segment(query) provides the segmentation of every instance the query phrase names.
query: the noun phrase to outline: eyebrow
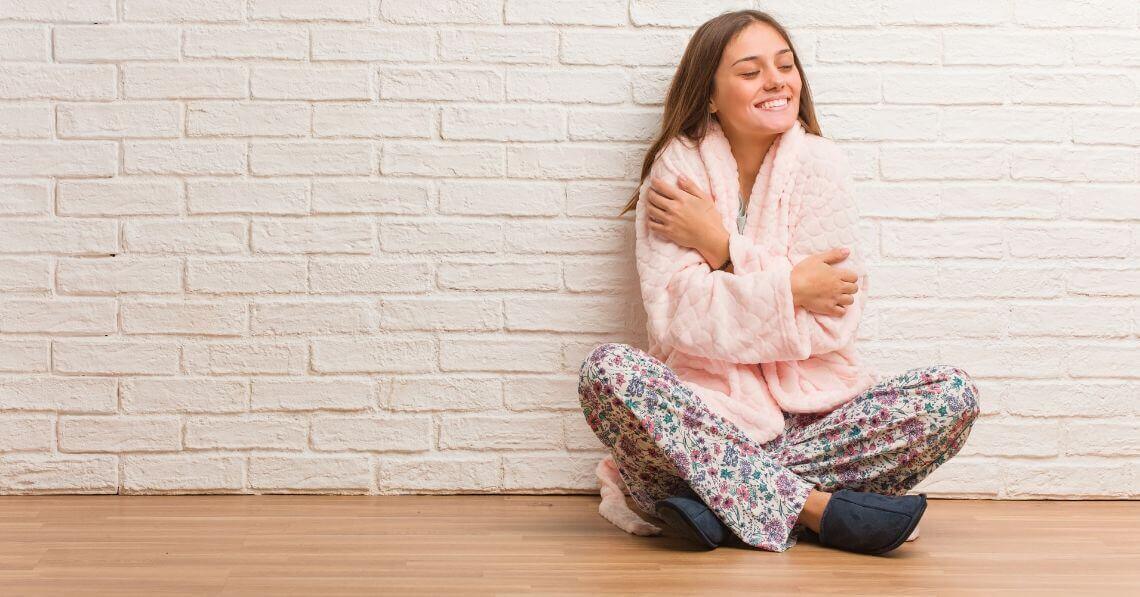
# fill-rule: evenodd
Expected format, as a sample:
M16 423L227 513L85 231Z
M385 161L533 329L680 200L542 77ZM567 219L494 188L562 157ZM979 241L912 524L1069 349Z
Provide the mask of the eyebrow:
M736 61L730 66L734 66L738 63L745 61L755 60L761 57L757 55L750 55L752 56L747 56ZM779 51L774 55L777 56L786 53L791 53L791 49L787 48Z

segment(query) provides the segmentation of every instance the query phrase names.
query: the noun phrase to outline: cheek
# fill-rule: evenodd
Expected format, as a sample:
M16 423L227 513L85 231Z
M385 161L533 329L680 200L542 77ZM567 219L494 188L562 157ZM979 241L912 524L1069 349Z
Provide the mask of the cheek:
M740 83L734 86L733 101L735 106L741 111L746 111L750 109L753 101L760 92L758 84L744 80Z

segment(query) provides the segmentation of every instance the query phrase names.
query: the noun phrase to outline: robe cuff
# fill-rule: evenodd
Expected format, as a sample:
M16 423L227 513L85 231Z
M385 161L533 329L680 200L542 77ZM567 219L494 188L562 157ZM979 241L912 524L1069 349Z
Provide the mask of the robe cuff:
M794 303L791 279L792 266L785 260L774 260L767 271L775 276L775 294L774 307L776 311L775 321L784 340L784 345L792 355L792 360L802 360L810 357L811 352L810 337L807 318L809 314L803 309L797 309Z
M774 279L772 299L769 306L775 311L773 319L776 329L771 331L779 340L789 358L781 360L802 360L811 356L810 333L811 314L805 310L795 306L791 280L793 266L788 258L769 254L768 249L737 232L731 232L729 242L729 251L735 275L745 275L758 272L763 272L772 275Z

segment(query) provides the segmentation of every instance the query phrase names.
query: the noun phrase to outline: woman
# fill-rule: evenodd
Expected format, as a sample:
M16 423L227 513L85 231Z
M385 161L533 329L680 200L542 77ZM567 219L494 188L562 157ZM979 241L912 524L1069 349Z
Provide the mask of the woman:
M642 183L622 213L636 207L636 257L649 334L649 352L619 342L596 346L580 368L579 395L589 426L612 452L613 463L599 465L599 477L612 465L641 510L659 516L681 533L714 548L732 534L754 547L777 552L791 548L806 527L821 544L862 553L886 554L916 534L927 496L905 493L961 449L979 412L977 387L961 368L932 364L884 378L861 359L853 344L866 298L867 273L858 244L858 214L846 160L835 143L821 136L808 85L786 30L764 12L744 10L713 17L694 32L666 96L662 129L643 163ZM630 531L643 533L646 527L615 511L613 493L603 488L603 515Z

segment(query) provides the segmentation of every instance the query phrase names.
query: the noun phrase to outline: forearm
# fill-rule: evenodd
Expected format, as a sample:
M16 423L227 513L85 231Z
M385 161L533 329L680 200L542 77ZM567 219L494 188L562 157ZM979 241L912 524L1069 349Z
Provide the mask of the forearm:
M719 228L707 234L704 242L695 248L709 265L714 270L731 257L729 248L730 236L723 228ZM793 274L792 279L792 293L794 306L799 307L803 290ZM727 273L734 273L733 263L724 269Z
M721 228L717 230L709 233L701 246L695 247L709 265L714 270L722 265L730 257L729 246L729 234ZM731 263L725 271L731 273L733 270Z

